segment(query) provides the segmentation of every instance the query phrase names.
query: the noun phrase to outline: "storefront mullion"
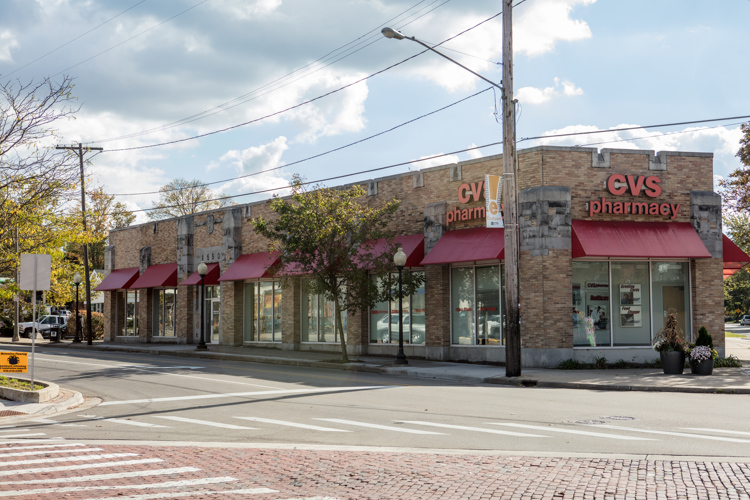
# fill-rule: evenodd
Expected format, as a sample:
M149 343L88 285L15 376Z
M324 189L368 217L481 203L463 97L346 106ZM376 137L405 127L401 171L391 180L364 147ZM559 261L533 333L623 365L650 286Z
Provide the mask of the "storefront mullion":
M255 281L245 283L243 306L244 310L243 325L243 342L281 342L281 287L279 281Z

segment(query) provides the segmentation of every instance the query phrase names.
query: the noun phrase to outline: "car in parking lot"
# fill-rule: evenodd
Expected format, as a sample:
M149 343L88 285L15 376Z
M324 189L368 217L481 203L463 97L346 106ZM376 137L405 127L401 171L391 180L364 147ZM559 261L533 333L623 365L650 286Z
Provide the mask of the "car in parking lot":
M31 334L34 329L41 334L43 338L49 338L53 328L59 328L63 338L67 331L66 317L58 315L49 315L39 318L35 325L33 321L19 323L18 328L19 337L31 338Z
M750 315L749 315L745 314L747 315L743 315L740 321L740 325L743 326L750 326Z

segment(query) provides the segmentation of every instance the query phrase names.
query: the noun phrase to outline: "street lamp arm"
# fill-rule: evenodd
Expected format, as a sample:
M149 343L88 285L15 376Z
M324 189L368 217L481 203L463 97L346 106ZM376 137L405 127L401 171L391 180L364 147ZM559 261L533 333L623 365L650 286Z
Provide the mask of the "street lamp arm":
M400 33L387 27L380 31L388 38L401 39L407 39L413 41L434 52L444 58L459 66L473 74L479 78L502 90L502 86L495 83L446 55L436 50L432 47L413 36L407 36ZM394 35L393 32L398 33L399 36Z

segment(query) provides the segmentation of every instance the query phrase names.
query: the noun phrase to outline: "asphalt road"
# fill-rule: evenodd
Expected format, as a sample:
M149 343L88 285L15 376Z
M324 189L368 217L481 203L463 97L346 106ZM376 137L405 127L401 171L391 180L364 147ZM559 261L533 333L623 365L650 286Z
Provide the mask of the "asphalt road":
M376 374L208 360L194 360L127 353L72 353L41 349L36 357L36 377L82 392L86 397L102 399L100 404L22 426L41 440L51 437L102 442L148 442L213 443L350 447L359 446L446 450L461 450L570 454L632 454L636 455L750 457L750 422L741 417L750 413L750 397L724 394L632 393L451 384Z

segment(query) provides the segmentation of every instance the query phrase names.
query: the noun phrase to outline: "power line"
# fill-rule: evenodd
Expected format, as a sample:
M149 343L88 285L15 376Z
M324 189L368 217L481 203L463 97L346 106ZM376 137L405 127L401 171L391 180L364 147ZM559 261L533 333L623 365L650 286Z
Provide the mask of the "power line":
M268 94L311 75L328 67L343 59L348 57L381 40L379 28L401 17L427 0L420 0L416 4L355 39L329 52L316 60L290 72L251 91L209 109L167 124L137 132L107 139L93 141L90 143L102 143L137 137L172 128L206 118L233 108ZM447 3L452 0L444 0L442 3L404 24L408 25ZM305 70L309 70L299 77L290 81L284 81ZM441 0L434 0L423 9L429 7ZM337 54L348 46L352 46L341 55ZM377 38L365 45L360 45L374 37ZM260 92L270 87L268 91L261 93ZM331 62L332 57L339 57ZM315 68L317 64L323 65ZM271 87L278 83L276 87Z
M412 119L390 128L351 143L302 159L272 168L253 173L201 184L198 186L203 187L254 176L289 167L301 163L344 149L377 137L444 110L454 106L479 95L491 89L492 87L480 91L443 107ZM117 193L111 195L115 196L131 196L164 193L182 189L181 188L137 193Z
M9 73L5 75L6 77L11 75L42 59L74 42L104 25L126 13L146 1L147 0L141 0L127 9L101 23L87 31L52 50L42 55Z
M583 144L574 146L575 147L586 147L590 146L614 143L648 139L688 133L695 131L709 130L722 127L726 127L743 124L745 122L743 121L713 126L711 127L703 127L692 130L670 132L646 136L627 138L608 141L602 141L600 142Z
M528 137L516 141L521 142L540 139L572 136L587 135L641 129L658 128L672 126L742 119L749 119L750 115L741 116L690 121L632 127L624 127L605 130L566 133L543 136ZM435 159L494 146L501 145L502 141L487 144L423 158L359 171L303 183L301 185L307 185L330 181L393 168ZM223 196L204 201L221 201L240 197L284 190L291 186L286 186L271 188L233 195ZM162 208L175 208L180 205L171 205L173 206L156 207L131 211L130 213L148 212ZM117 212L110 215L118 215L124 212ZM683 131L680 133L688 133L694 131Z
M207 2L209 0L202 0L196 4L151 27L125 40L102 51L82 61L59 72L49 77L52 78L66 72L91 60L124 44L164 24L189 11Z

